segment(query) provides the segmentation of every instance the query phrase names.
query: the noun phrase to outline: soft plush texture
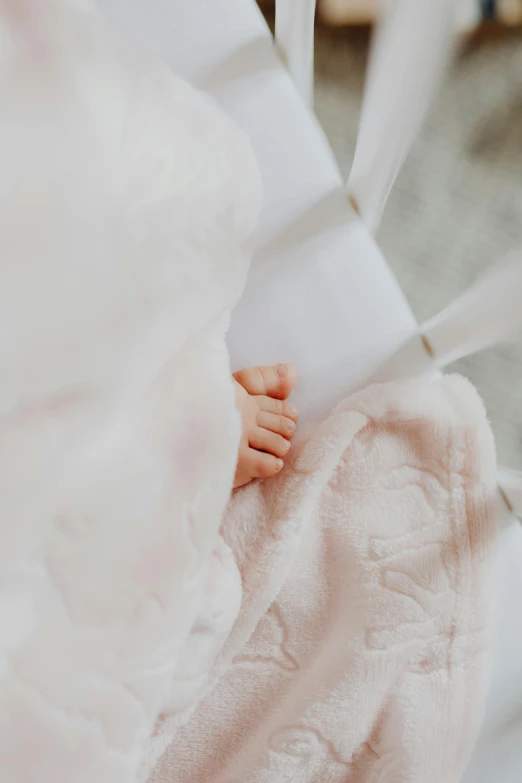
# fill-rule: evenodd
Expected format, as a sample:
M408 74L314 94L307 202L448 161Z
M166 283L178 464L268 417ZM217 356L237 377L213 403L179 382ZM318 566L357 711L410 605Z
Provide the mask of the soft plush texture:
M219 551L218 528L232 487L240 430L224 337L231 309L243 291L261 200L260 177L247 139L213 103L109 30L87 0L0 0L0 637L0 782L10 783L132 783L167 691L171 708L181 710L191 695L177 675L196 616L213 612L207 585L215 580L214 548ZM218 610L235 618L237 603Z
M191 642L216 651L209 679L202 688L199 705L188 703L184 711L165 710L141 775L145 781L159 756L149 783L453 783L461 778L480 726L488 678L488 660L496 532L492 506L495 493L495 449L484 408L471 384L456 375L431 382L410 380L372 387L344 401L322 424L308 426L299 435L283 474L265 483L257 482L235 493L222 523L223 550L216 564L216 597L227 590L224 574L228 568L229 603L238 599L235 565L241 574L242 594L240 613L224 646L208 619L194 627ZM223 620L215 612L215 628L223 630Z

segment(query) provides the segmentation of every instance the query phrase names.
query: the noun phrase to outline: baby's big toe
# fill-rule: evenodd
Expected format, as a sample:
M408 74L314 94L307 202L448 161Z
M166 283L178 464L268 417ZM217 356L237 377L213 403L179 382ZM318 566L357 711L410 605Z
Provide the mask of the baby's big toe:
M283 400L287 399L292 392L295 385L296 377L296 371L292 364L281 364L276 366L263 366L251 368L247 368L234 373L234 377L247 392L252 395L265 395L276 399Z
M269 478L280 472L284 465L283 460L274 456L274 455L253 449L249 449L248 455L248 459L252 477L255 478Z

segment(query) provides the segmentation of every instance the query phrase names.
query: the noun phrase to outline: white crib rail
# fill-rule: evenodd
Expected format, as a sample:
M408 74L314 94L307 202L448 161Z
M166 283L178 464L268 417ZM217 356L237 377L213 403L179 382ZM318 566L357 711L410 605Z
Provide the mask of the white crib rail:
M348 191L351 200L370 229L374 230L378 225L392 185L410 148L435 91L450 51L454 28L455 10L454 0L393 0L384 14L375 34L369 66L354 161L348 181Z
M511 255L502 263L497 265L439 314L425 323L421 329L437 366L442 367L460 358L492 346L510 338L522 329L522 249Z
M314 23L316 0L276 0L276 14L275 39L282 57L285 62L292 77L297 90L306 104L312 108L313 102L314 39Z

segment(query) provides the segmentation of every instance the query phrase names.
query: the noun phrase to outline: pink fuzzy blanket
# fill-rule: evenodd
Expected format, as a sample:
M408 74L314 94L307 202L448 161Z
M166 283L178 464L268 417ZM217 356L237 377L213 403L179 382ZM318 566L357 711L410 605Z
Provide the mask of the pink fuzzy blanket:
M242 583L241 607L229 635L217 620L195 624L192 653L207 639L207 664L212 661L198 697L184 713L164 714L150 750L148 769L156 763L150 783L450 783L460 780L479 730L486 691L495 527L492 509L495 483L495 449L482 404L470 383L454 375L432 382L409 380L373 387L344 401L321 425L309 425L300 435L283 474L269 482L252 484L234 495L227 512L208 587L211 595L238 599L237 565ZM195 660L184 664L195 682Z

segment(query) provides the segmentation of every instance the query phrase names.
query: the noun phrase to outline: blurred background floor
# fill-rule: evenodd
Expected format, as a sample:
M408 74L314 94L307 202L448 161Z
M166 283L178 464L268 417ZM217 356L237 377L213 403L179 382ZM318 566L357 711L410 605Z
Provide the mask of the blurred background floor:
M440 95L394 187L377 239L420 321L437 313L489 266L522 241L522 35L508 32L492 39L486 37L465 49L448 73ZM316 89L315 108L344 174L348 174L355 144L369 37L366 29L328 29L319 27L316 32ZM462 372L474 382L486 403L497 441L500 462L522 469L522 334L517 344L503 346L456 363L451 369Z

